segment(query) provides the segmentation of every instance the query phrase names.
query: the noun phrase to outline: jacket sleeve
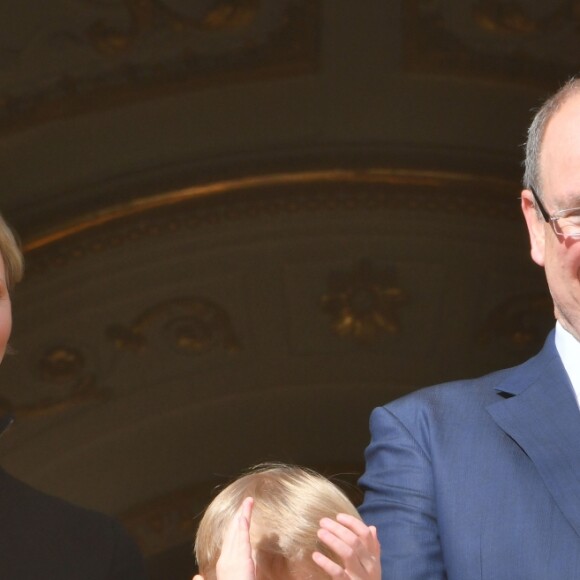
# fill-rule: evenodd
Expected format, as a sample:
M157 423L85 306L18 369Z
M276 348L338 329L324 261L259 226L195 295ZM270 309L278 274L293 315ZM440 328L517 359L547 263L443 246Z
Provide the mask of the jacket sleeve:
M359 512L367 524L376 526L381 546L382 577L391 580L444 580L446 576L442 555L435 506L433 475L429 456L409 430L388 408L382 407L374 410L370 419L371 441L365 453L366 469L359 482L364 494L364 500Z
M142 556L136 544L126 531L117 521L113 521L113 530L116 539L110 572L106 580L146 580L147 576Z

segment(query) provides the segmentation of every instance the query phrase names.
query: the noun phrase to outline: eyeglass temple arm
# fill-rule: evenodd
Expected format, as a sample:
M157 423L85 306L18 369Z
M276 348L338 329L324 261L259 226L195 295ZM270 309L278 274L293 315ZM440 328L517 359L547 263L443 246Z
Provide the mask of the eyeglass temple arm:
M543 218L546 222L550 222L550 216L546 210L540 200L538 195L532 186L528 187L532 193L536 205L540 211L541 214Z

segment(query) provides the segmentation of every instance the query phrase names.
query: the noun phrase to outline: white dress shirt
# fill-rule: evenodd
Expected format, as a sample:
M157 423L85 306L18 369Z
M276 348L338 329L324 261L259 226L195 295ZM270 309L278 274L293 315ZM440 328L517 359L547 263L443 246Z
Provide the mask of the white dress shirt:
M564 367L569 377L573 387L579 407L580 407L580 342L577 340L557 322L555 332L555 345L562 361Z

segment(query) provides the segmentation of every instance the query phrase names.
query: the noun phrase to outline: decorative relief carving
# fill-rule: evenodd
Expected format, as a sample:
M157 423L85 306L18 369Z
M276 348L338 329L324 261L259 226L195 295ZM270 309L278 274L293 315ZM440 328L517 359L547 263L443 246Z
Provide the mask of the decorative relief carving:
M174 546L193 540L197 523L196 518L201 512L211 496L212 485L208 484L201 484L169 494L135 508L122 515L121 519L128 530L138 543L143 554L148 557L157 554Z
M518 35L527 35L537 32L541 24L540 20L532 18L520 4L513 2L507 2L500 0L484 0L475 4L473 8L473 16L480 29L495 34Z
M519 183L482 175L382 168L362 170L326 170L260 175L200 185L133 201L124 205L90 215L25 243L24 248L27 255L27 281L42 272L61 267L88 256L117 248L143 238L251 219L271 219L288 214L337 211L416 211L420 208L430 212L505 220L520 220L521 216L511 194L519 190Z
M499 341L513 350L520 351L529 351L536 350L543 342L547 333L554 326L553 303L549 294L543 293L524 294L511 297L496 307L489 316L479 335L479 340L481 344L486 346Z
M526 2L509 0L481 0L474 4L472 13L475 21L482 30L491 33L512 36L523 36L537 34L548 36L552 33L560 33L575 34L580 24L580 6L576 0L557 1L548 3L540 10Z
M10 413L18 418L33 418L62 413L79 406L90 403L103 402L111 396L109 391L97 385L95 376L87 368L85 357L78 349L68 346L56 346L48 349L37 363L36 374L40 380L62 394L47 397L32 403L18 404L7 398L0 398L0 415Z
M178 352L186 354L202 354L221 347L228 352L237 352L240 348L240 344L234 332L230 318L226 311L214 302L204 298L191 297L170 300L156 305L143 312L127 327L120 325L110 326L107 331L108 337L119 350L143 351L149 344L149 336L155 332L161 334L165 342L169 342L172 348Z
M256 19L261 8L262 0L223 0L212 3L197 15L191 15L177 10L161 0L124 0L122 3L130 18L130 24L127 30L122 30L104 19L95 21L87 30L87 37L90 43L96 50L105 55L116 55L125 53L134 48L139 39L154 31L166 30L178 34L185 34L193 30L201 31L224 32L240 30L249 27Z
M297 74L316 70L319 50L320 0L284 0L274 3L261 0L202 0L194 3L183 0L118 0L109 3L90 2L92 11L85 6L76 12L63 8L39 27L36 38L18 37L19 45L14 47L0 47L0 131L15 130L52 119L162 94L172 94L176 91L231 82ZM26 23L16 29L25 29L30 14L24 10L14 16Z
M404 13L405 60L408 69L421 72L443 72L541 84L560 82L569 75L576 72L577 65L575 56L580 48L580 38L576 32L580 23L580 11L576 0L558 0L548 3L531 3L520 0L457 0L453 3L439 0L404 0Z
M328 278L328 292L321 297L320 302L322 309L332 317L332 329L338 336L352 339L362 343L369 343L375 341L383 334L398 334L400 330L398 311L404 299L403 291L396 282L394 272L388 269L380 271L375 269L366 261L362 261L350 272L332 272Z

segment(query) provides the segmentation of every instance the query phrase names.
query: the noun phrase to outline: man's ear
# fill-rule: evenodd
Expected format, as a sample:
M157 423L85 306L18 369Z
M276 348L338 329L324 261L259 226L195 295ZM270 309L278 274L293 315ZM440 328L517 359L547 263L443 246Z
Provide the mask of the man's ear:
M530 240L531 250L531 257L537 264L543 267L545 263L545 235L546 231L545 222L542 218L537 209L531 191L527 190L522 190L521 199L521 206L527 226Z

